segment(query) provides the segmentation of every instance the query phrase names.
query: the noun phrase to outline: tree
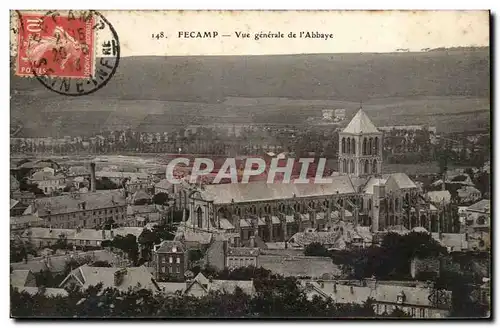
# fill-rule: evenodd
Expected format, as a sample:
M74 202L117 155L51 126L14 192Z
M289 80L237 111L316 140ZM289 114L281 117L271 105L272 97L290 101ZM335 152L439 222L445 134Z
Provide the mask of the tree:
M100 179L96 179L96 190L107 190L118 189L119 187L119 186L108 178L107 177L103 177Z
M128 234L124 237L120 235L115 236L111 243L112 247L119 249L126 253L128 257L133 263L137 263L139 253L137 239L133 234Z
M169 200L169 197L167 193L160 192L160 193L154 195L153 198L153 203L159 205L167 205Z
M138 238L138 243L142 245L142 257L146 260L150 260L151 258L151 251L154 245L159 244L161 241L159 234L155 232L148 229L144 229L141 234Z
M191 249L193 250L189 250L188 255L189 261L192 262L196 262L200 260L204 257L204 255L202 251L198 249Z
M167 240L173 240L175 236L176 230L175 226L174 226L170 224L162 224L158 225L154 225L152 232L157 235L160 240L162 241Z
M325 246L317 242L313 242L305 247L304 254L306 256L315 256L326 257L330 256L329 252L328 251L325 247Z

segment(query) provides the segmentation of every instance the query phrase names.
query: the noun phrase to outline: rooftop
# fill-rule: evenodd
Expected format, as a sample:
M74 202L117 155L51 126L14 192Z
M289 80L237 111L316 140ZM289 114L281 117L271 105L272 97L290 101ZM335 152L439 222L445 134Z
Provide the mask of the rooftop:
M490 200L486 199L484 199L472 205L467 208L467 211L472 211L484 213L491 211Z
M155 251L158 253L181 253L185 252L185 248L182 242L178 241L163 241L160 245L160 247Z
M13 270L11 274L10 275L10 284L13 286L24 287L31 271L29 270Z
M123 268L111 267L91 267L87 265L83 265L78 268L73 270L64 280L60 285L62 288L71 279L78 283L81 287L86 288L102 283L104 288L116 288L122 290L127 290L130 288L136 288L147 289L155 291L158 289L150 272L144 266ZM122 279L118 284L115 280L115 273L118 274L118 271L122 273Z
M85 206L85 210L89 210L109 208L117 206L122 206L126 205L126 201L121 190L102 190L100 191L83 193L79 193L52 197L39 198L35 200L35 209L31 208L32 213L38 212L39 216L45 216L49 214L62 214L82 211L81 207L84 202Z
M215 204L230 204L233 200L235 203L246 202L251 202L267 200L288 199L330 195L355 193L354 188L348 176L331 177L334 182L327 184L282 184L276 183L272 184L268 184L264 182L252 182L245 184L228 184L206 185L205 190L201 192L204 198L208 200L213 200Z
M379 130L375 126L367 115L362 109L359 109L355 116L352 119L347 126L342 132L352 134L363 134L361 133L369 134L371 133L376 134L380 134Z

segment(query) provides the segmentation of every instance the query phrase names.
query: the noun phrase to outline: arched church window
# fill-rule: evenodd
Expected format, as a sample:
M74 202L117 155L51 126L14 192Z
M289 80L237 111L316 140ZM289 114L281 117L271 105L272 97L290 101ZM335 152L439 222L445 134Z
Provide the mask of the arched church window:
M373 154L373 140L371 137L369 140L368 146L369 144L368 154L371 155Z
M355 173L355 167L354 160L351 159L350 162L350 173L353 174Z
M351 141L351 146L352 154L356 154L356 143L354 138L352 138Z
M346 146L345 138L342 138L342 154L346 153L345 152Z
M379 138L377 137L375 137L375 154L378 155L379 155Z
M365 160L364 165L364 174L369 174L370 172L369 173L370 168L369 161L367 160Z
M372 166L372 172L374 173L378 173L377 162L377 160L374 160Z
M362 151L363 155L367 155L367 139L365 138L363 138L363 148L362 146L363 150Z
M350 138L349 137L346 141L346 153L350 154L351 152Z
M348 171L347 164L347 160L345 159L343 159L343 173L347 173Z

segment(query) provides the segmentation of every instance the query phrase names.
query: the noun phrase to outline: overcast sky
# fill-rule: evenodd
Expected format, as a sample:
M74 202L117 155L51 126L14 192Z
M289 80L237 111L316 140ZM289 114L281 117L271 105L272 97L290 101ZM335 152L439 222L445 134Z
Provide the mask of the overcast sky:
M167 55L171 56L194 55L252 55L314 53L387 52L392 52L398 49L408 49L412 51L419 51L424 48L467 46L489 46L489 13L485 11L430 11L426 12L396 11L329 11L289 12L255 11L242 12L192 11L187 12L167 11L101 11L114 26L119 36L123 56ZM220 35L214 39L192 39L178 38L178 31L217 31ZM289 31L298 34L302 31L306 31L333 34L333 39L328 40L314 39L287 39ZM256 42L253 35L260 32L281 32L285 34L285 39L264 39ZM236 31L251 33L251 39L238 39L235 35ZM156 40L152 35L163 31L167 39ZM232 37L221 37L222 33Z

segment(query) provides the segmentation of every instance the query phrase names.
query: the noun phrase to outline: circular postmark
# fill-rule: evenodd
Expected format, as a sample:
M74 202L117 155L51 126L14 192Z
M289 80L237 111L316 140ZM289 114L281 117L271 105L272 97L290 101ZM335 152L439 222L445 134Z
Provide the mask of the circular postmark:
M107 19L100 13L96 11L70 11L50 11L43 13L23 13L18 11L19 28L17 75L34 77L44 86L48 89L59 94L69 96L81 96L90 94L104 87L111 79L117 70L120 59L120 48L119 39L115 29Z

